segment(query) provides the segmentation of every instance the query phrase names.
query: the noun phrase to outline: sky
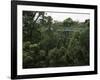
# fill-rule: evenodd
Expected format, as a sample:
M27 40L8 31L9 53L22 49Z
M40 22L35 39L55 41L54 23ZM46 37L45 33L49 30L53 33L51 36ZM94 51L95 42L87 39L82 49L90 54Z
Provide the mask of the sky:
M90 15L89 14L77 13L66 13L52 12L46 12L47 14L47 16L52 16L53 20L61 21L65 20L65 19L70 17L70 19L71 17L73 21L75 21L84 22L85 20L90 18Z

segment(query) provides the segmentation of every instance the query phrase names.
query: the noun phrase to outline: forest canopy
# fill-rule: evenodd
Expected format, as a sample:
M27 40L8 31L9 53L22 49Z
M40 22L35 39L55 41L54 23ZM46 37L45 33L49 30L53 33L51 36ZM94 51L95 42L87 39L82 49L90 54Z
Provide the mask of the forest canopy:
M90 21L91 20L87 19L83 22L78 21L74 21L71 17L67 18L66 19L62 21L56 20L54 20L52 16L48 15L47 14L46 16L47 12L39 11L23 11L23 68L34 68L51 67L56 67L73 66L78 66L89 65L89 31ZM59 17L61 17L60 15Z

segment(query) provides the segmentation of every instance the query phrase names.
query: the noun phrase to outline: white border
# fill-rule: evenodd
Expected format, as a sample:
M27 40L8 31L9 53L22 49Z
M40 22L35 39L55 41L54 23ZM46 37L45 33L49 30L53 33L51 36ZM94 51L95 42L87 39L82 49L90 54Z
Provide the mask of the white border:
M37 6L30 6L18 5L17 8L17 42L18 40L17 45L17 50L18 48L17 53L17 75L23 75L34 74L38 74L53 73L68 72L73 72L88 71L94 71L94 10L92 9L85 9L77 8L79 9L75 8L65 8L53 7ZM49 68L39 68L27 69L23 69L22 66L22 44L21 46L22 42L22 12L23 10L30 11L54 11L58 12L56 11L61 12L69 12L84 13L89 13L90 15L90 66L85 66L69 67L65 67Z

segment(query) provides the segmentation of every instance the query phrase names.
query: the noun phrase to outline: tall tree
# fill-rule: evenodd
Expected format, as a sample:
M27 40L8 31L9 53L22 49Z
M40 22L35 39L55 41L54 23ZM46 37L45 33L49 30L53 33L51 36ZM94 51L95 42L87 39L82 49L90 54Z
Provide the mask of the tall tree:
M25 37L24 39L28 40L32 42L33 38L32 40L33 34L34 29L36 32L37 28L37 25L38 21L41 17L42 20L44 17L45 12L44 14L44 12L34 11L23 11L23 30L25 34L25 36L23 37L28 36L28 38L26 39ZM28 29L28 33L27 31Z

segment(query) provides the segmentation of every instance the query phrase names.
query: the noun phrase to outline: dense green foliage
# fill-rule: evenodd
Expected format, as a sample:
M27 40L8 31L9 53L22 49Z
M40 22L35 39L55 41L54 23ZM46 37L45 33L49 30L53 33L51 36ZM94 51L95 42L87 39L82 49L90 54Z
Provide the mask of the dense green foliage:
M61 22L57 21L53 21L53 19L51 16L47 16L45 12L31 11L23 11L23 68L31 68L48 67L53 67L70 66L76 66L89 65L89 20L85 20L85 22L80 22L74 21L70 18L68 18Z

